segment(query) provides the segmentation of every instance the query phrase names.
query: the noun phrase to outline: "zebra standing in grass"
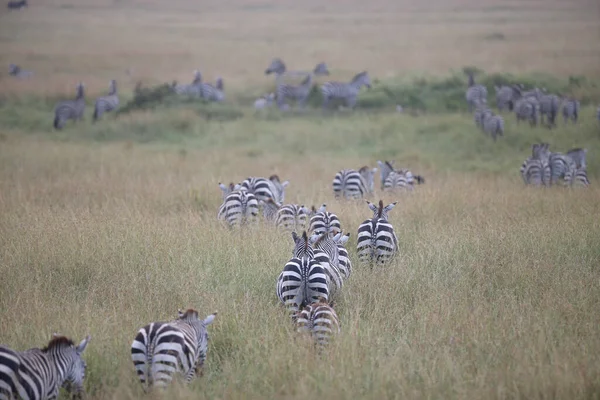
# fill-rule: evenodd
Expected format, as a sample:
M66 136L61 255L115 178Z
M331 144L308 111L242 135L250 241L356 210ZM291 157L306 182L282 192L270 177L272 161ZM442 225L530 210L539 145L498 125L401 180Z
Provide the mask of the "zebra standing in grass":
M521 97L515 104L514 110L516 116L517 124L522 120L527 120L532 127L537 125L537 117L539 109L539 105L538 101L534 98L528 97Z
M320 351L325 348L333 337L341 332L340 327L339 319L333 307L333 303L328 303L326 298L320 297L317 302L309 304L300 311L296 312L293 317L298 333L307 333L311 335Z
M314 234L308 239L314 252L314 258L318 261L325 271L328 277L330 296L332 296L342 288L343 284L343 276L339 268L339 249L336 242L341 234L337 234L334 241L333 235L328 232L318 234Z
M155 386L164 388L173 380L173 373L178 372L182 373L187 384L197 375L202 376L203 368L206 359L209 338L207 328L215 319L217 311L203 319L199 319L198 311L191 309L183 311L179 309L179 315L177 319L169 322L153 322L140 329L131 345L131 355L135 370L145 391Z
M488 93L487 88L483 85L475 84L474 75L473 73L468 73L468 89L466 90L465 97L469 108L469 112L472 112L475 106L479 103L486 103Z
M113 111L117 109L119 105L119 98L117 90L117 84L116 80L110 80L109 92L107 96L98 97L95 102L95 106L94 110L93 119L94 122L101 118L103 114L109 112Z
M32 71L24 70L19 66L15 64L10 64L9 67L9 75L15 77L19 79L25 79L29 78L33 76L33 72Z
M503 136L504 132L504 121L501 115L496 115L492 114L486 114L483 120L483 129L485 133L491 135L492 139L496 141L497 136Z
M240 190L241 186L240 184L235 185L232 181L229 185L225 185L219 182L219 186L222 192L222 196L223 200L225 199L227 195L236 190Z
M17 1L12 0L8 2L7 7L9 9L14 9L21 10L22 8L26 8L28 7L28 3L27 0L23 0Z
M218 77L214 86L208 83L200 83L199 88L200 97L208 101L218 102L222 102L225 100L223 79L220 77Z
M85 98L84 85L81 81L77 87L77 92L75 100L68 100L58 103L55 108L54 129L62 129L67 121L70 119L78 121L83 119L85 108Z
M339 269L343 279L348 279L351 274L352 270L352 266L347 249L346 250L345 246L349 239L350 233L343 235L340 232L333 237L334 242L338 245L338 255Z
M527 185L542 186L540 185L549 186L551 182L551 172L549 162L549 144L546 143L532 144L532 155L524 161L520 169L520 173L525 184Z
M372 193L374 189L374 175L378 168L369 169L371 168L364 166L358 170L350 169L345 169L338 172L335 176L332 184L335 197L337 198L342 197L346 199L359 199Z
M573 123L577 123L579 112L580 106L580 102L573 98L567 98L563 100L562 109L562 113L565 125L567 124L569 119L571 119Z
M574 175L577 169L576 165L573 159L566 154L550 152L548 159L551 172L551 184L554 185L558 184L561 179L563 184L568 186L572 185Z
M279 208L276 213L275 222L276 227L289 232L298 232L306 230L307 221L310 213L309 209L303 205L291 204L287 204Z
M329 75L329 71L325 63L323 62L317 65L312 72L307 73L306 78L298 85L279 83L276 88L276 94L277 104L280 109L283 107L285 99L289 98L295 100L300 108L304 108L311 91L313 80L315 76L325 76Z
M587 149L583 148L576 148L568 151L566 155L571 158L575 166L574 173L573 171L572 185L576 184L584 186L589 186L590 182L587 176L587 168L586 161Z
M380 169L380 178L382 186L382 190L387 191L393 191L397 189L402 189L413 190L415 181L417 184L421 184L425 182L424 178L419 175L413 175L410 170L406 169L395 170L393 167L393 162L385 161L378 161L378 165Z
M357 249L358 257L360 262L369 264L375 261L378 264L382 264L388 261L395 255L398 250L398 240L393 227L388 221L388 213L398 202L391 203L385 207L380 199L379 207L367 201L369 208L374 212L374 216L359 225L357 239Z
M244 180L240 185L255 195L258 200L266 201L271 198L274 202L282 204L284 202L285 194L285 188L289 185L289 181L280 182L278 175L272 175L268 179L260 177L250 177Z
M54 334L48 345L43 349L34 348L21 352L15 351L5 346L0 346L0 399L7 399L42 400L58 398L60 388L64 385L76 395L81 396L84 390L83 385L85 377L86 363L82 358L82 354L86 348L91 338L89 335L76 346L73 341L65 337Z
M225 198L219 209L217 217L219 220L231 227L252 224L258 221L259 208L258 201L254 194L242 187L239 189L229 193Z
M553 94L545 94L539 97L539 103L540 123L543 124L544 122L544 117L547 117L547 126L550 128L555 126L556 121L556 117L558 113L560 106L560 99L557 95Z
M325 110L331 100L343 100L348 108L354 108L356 104L358 93L363 85L369 89L371 88L371 82L367 71L363 71L354 76L350 82L345 82L329 81L324 83L321 87L321 91L323 98L323 107Z
M474 121L477 127L483 131L484 129L484 120L489 116L493 115L492 111L487 105L486 101L476 101L476 104L474 114Z
M194 70L194 78L191 84L178 84L174 81L172 87L174 92L178 95L186 95L192 97L200 97L201 95L202 76L199 70Z
M496 96L496 104L500 113L506 108L511 112L513 111L515 103L521 96L521 90L522 88L516 85L504 85L500 87L495 86Z
M306 231L300 238L295 232L291 232L295 245L292 258L286 264L282 272L278 277L276 285L276 293L281 302L293 313L297 312L301 308L323 297L327 300L329 299L329 287L328 278L326 272L320 264L314 257L314 252L310 244Z
M309 231L313 234L321 234L326 232L330 232L331 234L335 235L341 232L341 225L338 217L336 214L326 211L326 204L323 204L318 210L314 210L313 215L310 219L309 226Z

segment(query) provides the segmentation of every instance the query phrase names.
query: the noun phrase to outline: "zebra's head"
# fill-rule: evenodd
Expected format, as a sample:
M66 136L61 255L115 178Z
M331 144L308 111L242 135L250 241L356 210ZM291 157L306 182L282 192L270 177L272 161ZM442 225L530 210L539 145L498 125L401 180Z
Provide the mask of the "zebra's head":
M194 84L198 84L202 82L202 77L201 72L197 69L193 71L194 77L194 78L192 82Z
M313 74L316 76L326 76L330 75L330 73L326 64L327 63L321 62L314 67Z
M114 79L110 81L109 90L109 95L113 95L117 94L117 83Z
M372 203L367 200L368 207L373 211L373 218L376 219L383 219L387 221L388 219L388 212L392 209L394 208L397 203L398 202L394 202L384 207L382 202L384 201L380 200L378 205L376 205Z
M92 337L89 335L76 346L72 340L64 336L55 333L47 346L41 350L52 358L56 360L59 371L60 380L59 384L64 387L70 392L79 395L84 391L83 386L87 365L81 357Z
M419 175L415 175L414 178L416 180L417 184L424 184L425 182L425 178Z
M366 187L371 194L374 190L374 178L376 171L377 173L377 168L372 168L371 170L368 166L364 166L360 168L359 173L363 179Z
M363 71L354 76L351 82L352 85L357 87L359 88L363 86L366 86L369 90L371 87L371 81L367 71Z
M229 185L225 185L219 182L219 187L221 190L223 199L224 199L232 192L241 188L241 184L234 184L232 181Z
M268 75L272 73L279 75L285 73L286 69L286 67L283 61L279 58L274 58L271 62L267 69L265 70L265 74Z
M223 91L224 89L224 82L222 77L218 77L216 80L216 82L215 87L219 90Z
M85 86L83 82L79 82L76 88L76 99L83 99L85 95L85 89L84 91Z
M377 163L380 169L380 174L381 188L383 189L385 181L389 174L391 172L395 169L393 167L394 161L383 161L378 160Z

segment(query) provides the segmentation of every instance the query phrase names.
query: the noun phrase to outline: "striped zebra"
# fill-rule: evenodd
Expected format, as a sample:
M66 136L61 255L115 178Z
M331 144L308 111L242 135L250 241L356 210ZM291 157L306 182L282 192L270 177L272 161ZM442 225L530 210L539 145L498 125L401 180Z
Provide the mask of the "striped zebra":
M9 67L9 75L19 79L25 79L29 78L33 76L33 72L32 71L24 70L19 66L15 64L10 64Z
M565 125L567 124L569 119L571 119L573 123L577 123L579 112L580 106L580 102L573 98L564 99L562 106L562 113Z
M219 220L230 227L234 227L252 224L258 221L259 206L258 201L254 194L242 187L238 190L231 192L225 197L223 202L219 209L217 217Z
M542 186L549 186L551 182L551 172L549 162L549 144L547 143L532 144L532 155L524 161L520 169L520 173L525 184L527 185Z
M486 114L483 120L483 129L485 133L490 135L495 142L497 137L498 136L503 136L504 132L504 121L502 117L503 116L491 114Z
M222 102L225 100L223 79L220 77L218 77L214 85L207 83L200 83L199 88L200 97L208 101L217 102Z
M344 100L346 107L354 108L356 104L358 93L363 85L369 89L371 88L371 81L367 71L363 71L355 75L350 82L345 82L329 81L324 83L321 87L321 91L323 98L323 109L326 109L331 100Z
M573 178L575 173L577 169L575 162L572 158L565 154L552 152L549 156L549 164L551 172L551 184L554 185L558 184L562 179L562 183L569 186L573 184Z
M131 345L131 356L136 372L144 390L147 391L154 387L164 388L172 381L174 372L181 373L188 384L197 375L202 376L203 369L207 354L209 337L207 328L215 319L217 311L203 319L199 318L198 310L188 309L184 311L179 310L177 319L169 322L153 322L140 329Z
M325 348L333 337L341 332L339 320L332 303L328 303L326 298L320 297L317 301L306 306L302 310L295 313L293 317L295 321L297 332L303 334L310 334L318 348L320 352Z
M469 108L469 112L472 112L477 103L486 103L488 93L487 89L484 85L476 84L475 83L474 77L473 73L469 73L468 76L469 81L468 83L468 87L465 93L465 97Z
M306 230L307 222L310 212L308 208L303 205L291 204L281 206L277 211L275 219L275 224L277 228L290 232L298 232Z
M492 111L487 105L486 101L477 101L476 104L474 114L474 121L477 127L483 131L484 129L484 121L488 116L493 115Z
M285 194L285 188L289 185L289 181L280 182L278 175L271 175L268 179L260 177L250 177L244 180L241 184L242 187L247 189L247 190L255 195L258 200L266 201L271 198L274 202L282 204L284 202Z
M496 96L496 104L499 111L502 112L506 108L511 112L513 111L515 103L521 96L521 90L522 88L516 85L504 85L500 87L495 86Z
M15 9L20 10L28 7L28 3L27 0L22 0L18 1L12 0L8 2L7 7L9 9Z
M327 274L321 265L314 257L314 252L310 244L306 231L300 238L295 232L291 232L295 245L292 258L286 264L283 270L277 279L276 288L276 294L279 299L292 314L296 312L301 308L323 297L327 300L329 299L329 286Z
M62 129L67 121L70 119L78 121L83 119L85 108L85 96L84 85L81 81L77 87L76 98L73 100L68 100L58 103L55 108L55 116L53 125L55 129Z
M328 69L325 63L319 63L314 69L313 71L306 74L306 78L298 85L279 83L276 88L276 94L277 104L280 109L282 108L286 99L291 99L296 101L299 108L304 108L312 89L313 80L315 76L329 75Z
M85 350L91 338L89 335L76 346L71 339L55 334L47 346L41 349L34 348L21 352L16 351L4 346L0 346L0 399L7 399L42 400L58 398L60 388L64 386L76 396L81 396L85 390L83 386L87 364L82 358L82 354Z
M571 158L575 165L575 169L573 173L572 184L573 185L589 186L590 184L589 180L587 176L587 168L586 161L587 149L583 148L575 148L567 151L566 155Z
M350 233L344 235L340 232L333 237L334 242L338 245L338 255L339 269L343 279L347 279L350 277L352 270L352 264L350 259L349 254L345 246L349 239Z
M337 245L337 240L340 239L336 236L335 241L328 231L327 233L314 234L308 239L314 252L314 257L327 273L330 297L342 289L344 279L339 267L339 249Z
M382 185L382 190L387 191L394 191L398 189L402 189L413 190L414 186L414 183L421 184L425 182L425 179L419 175L414 175L409 169L402 169L398 170L394 169L393 164L395 162L385 161L378 161L378 165L380 169L380 177Z
M521 97L515 104L514 110L516 117L517 124L522 120L527 120L532 127L537 125L537 117L539 109L539 104L535 98L529 97Z
M557 95L553 94L545 94L540 97L539 102L540 123L544 125L544 117L547 117L546 125L550 128L556 125L556 117L559 111L561 100Z
M321 234L327 232L335 235L341 232L341 225L338 217L336 214L326 211L326 204L323 204L318 210L314 210L314 206L313 209L314 211L309 223L309 232L312 234Z
M219 188L221 189L222 193L222 199L224 200L227 196L227 195L236 190L240 190L241 186L240 184L234 184L232 181L229 185L225 185L219 182Z
M358 170L350 169L345 169L338 172L335 176L332 184L334 194L336 198L342 197L346 199L359 199L371 194L374 190L374 175L378 168L369 169L371 168L364 166Z
M95 106L94 110L93 119L94 122L101 118L103 114L109 112L113 111L117 109L119 105L119 98L117 90L117 84L116 80L110 80L109 92L107 96L98 97L95 102Z
M274 224L276 220L278 210L281 208L281 204L274 202L270 197L267 201L259 200L259 206L263 211L263 216L266 221Z
M388 261L395 255L398 250L398 240L393 227L388 221L388 213L398 202L392 203L384 207L380 199L379 207L367 201L369 208L374 212L374 216L359 225L357 239L357 252L360 263L370 264L375 261L378 264L382 264Z
M194 78L191 84L178 84L174 81L172 87L173 91L178 95L186 95L192 97L199 97L202 95L200 90L202 82L202 76L199 70L194 70Z

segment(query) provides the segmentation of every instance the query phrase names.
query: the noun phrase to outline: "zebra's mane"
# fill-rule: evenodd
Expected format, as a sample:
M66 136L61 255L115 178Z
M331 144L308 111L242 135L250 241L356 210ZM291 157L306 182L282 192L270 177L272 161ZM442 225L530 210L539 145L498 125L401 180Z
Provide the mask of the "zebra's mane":
M280 179L277 174L274 174L269 177L270 182L271 181L280 183Z
M360 168L358 172L361 174L362 174L370 169L369 168L368 166L364 166Z
M377 219L382 218L383 206L383 202L381 199L379 202L379 207L376 216L375 216Z
M190 308L182 312L183 311L179 310L179 319L181 320L194 319L192 318L198 319L198 315L199 315L197 310L193 309Z
M47 351L55 348L62 347L74 346L74 342L69 338L64 336L54 336L50 341L47 346L41 349L43 352L47 352Z
M367 75L367 71L363 71L355 75L351 81L353 83L354 83L361 79L366 75Z

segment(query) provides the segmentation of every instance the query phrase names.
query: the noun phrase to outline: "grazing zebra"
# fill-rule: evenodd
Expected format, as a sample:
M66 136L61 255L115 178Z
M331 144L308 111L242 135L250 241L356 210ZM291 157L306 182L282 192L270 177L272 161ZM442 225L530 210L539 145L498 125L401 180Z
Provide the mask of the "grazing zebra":
M200 89L202 84L202 76L199 70L194 70L194 78L191 84L178 84L175 82L173 82L172 88L177 95L185 95L193 97L200 97L201 93Z
M263 97L259 98L254 102L254 107L256 111L271 107L275 99L275 93L269 93L269 94Z
M348 199L359 199L372 193L374 189L374 175L378 168L369 169L371 168L364 166L358 170L350 169L345 169L338 172L335 176L333 182L333 190L336 198L342 197Z
M24 70L19 66L15 64L10 64L9 67L9 75L15 77L19 79L25 79L29 78L33 76L33 72L32 71Z
M531 97L521 97L515 104L514 110L516 116L517 124L522 120L528 120L531 126L537 126L537 116L539 108L539 105L536 99Z
M47 346L41 349L34 348L21 352L16 351L4 346L0 346L0 399L7 399L42 400L58 398L60 388L64 386L75 395L81 396L84 392L83 383L85 378L86 364L82 358L82 354L86 348L91 338L89 335L76 346L71 339L54 334Z
M104 113L113 111L117 109L119 105L119 98L117 90L117 85L116 80L111 80L110 83L109 92L107 96L98 97L96 100L95 105L93 117L93 121L97 121Z
M281 204L276 203L271 199L266 200L268 201L259 200L259 205L263 210L263 216L267 222L275 223L276 218L278 210L281 208Z
M514 108L515 103L521 96L521 88L516 85L512 85L508 86L504 85L500 87L495 86L496 96L496 104L500 112L504 111L505 108L512 112Z
M301 311L298 311L293 315L298 333L307 333L311 335L320 351L326 347L333 336L341 333L339 319L333 307L333 303L328 303L326 298L320 297L317 302L312 303L304 307Z
M55 108L54 129L62 129L67 121L70 119L78 121L83 119L85 108L85 98L84 85L81 81L77 87L77 92L75 100L68 100L58 103Z
M321 91L323 98L323 108L326 109L330 101L335 99L344 100L347 107L354 108L356 104L358 94L362 86L365 86L370 89L371 87L371 82L367 71L363 71L354 76L350 82L345 82L329 81L324 83L321 87Z
M398 202L391 203L385 207L380 199L379 207L367 201L368 206L374 212L374 216L359 225L357 239L357 250L359 262L371 264L374 260L377 264L382 264L388 261L394 256L398 249L398 240L393 227L388 221L388 213Z
M560 104L560 99L557 95L551 94L543 94L539 99L539 103L540 123L543 124L544 122L544 117L547 117L547 126L550 128L555 125L555 121L559 110Z
M258 200L266 201L271 198L274 202L282 204L284 202L285 194L285 189L289 184L288 180L281 183L279 177L276 175L272 175L268 179L260 177L250 177L244 180L241 184L242 187L247 189L247 190L255 195Z
M328 69L325 63L319 63L312 72L309 72L304 80L298 85L279 83L276 88L276 94L277 104L280 109L283 107L285 99L288 98L295 100L300 108L304 108L311 91L314 76L325 75L329 75Z
M492 114L486 114L483 121L483 128L484 132L490 135L495 142L497 137L498 136L503 136L504 132L504 121L501 115L496 115Z
M477 101L476 104L474 114L474 121L477 127L484 131L484 120L489 116L493 115L492 111L487 105L486 101Z
M16 1L13 0L8 2L7 7L9 9L17 9L19 10L23 8L27 8L28 7L28 3L27 0L24 0Z
M483 103L487 102L487 96L488 94L487 89L484 85L476 84L475 83L474 77L473 73L469 73L468 76L469 80L468 85L468 89L466 90L465 97L469 108L469 112L472 112L474 108L477 104L481 102Z
M277 296L280 300L292 314L301 308L317 300L321 297L329 300L329 284L326 272L318 261L314 257L314 252L310 244L306 231L300 238L295 232L291 232L295 245L292 258L286 264L282 272L278 277L276 285L276 292Z
M330 296L332 296L342 288L343 284L343 276L339 268L339 249L337 245L338 235L335 239L328 233L314 234L308 239L314 252L314 258L318 261L325 271L328 277Z
M347 249L346 250L345 246L349 239L350 233L342 236L341 232L333 237L333 239L336 243L338 247L338 255L339 269L343 279L348 279L351 274L352 270L352 266Z
M131 357L139 379L145 391L155 387L164 388L172 381L175 371L183 374L185 382L189 383L196 375L202 376L203 369L207 354L209 337L207 328L215 319L217 311L201 320L197 310L189 309L184 311L179 310L177 319L169 322L153 322L140 329L131 345Z
M217 217L219 220L231 227L252 224L258 221L259 208L258 201L254 194L242 187L238 190L231 192L225 197L223 202L219 209Z
M425 179L419 175L414 176L410 170L406 169L395 170L393 167L393 162L385 161L377 161L380 168L380 175L382 186L382 190L387 191L393 191L397 189L405 189L412 190L414 186L415 181L419 184L425 183Z
M562 108L563 119L565 124L567 124L568 120L571 119L573 123L577 123L579 112L580 106L580 102L573 98L568 98L563 101Z
M223 79L220 77L218 77L214 86L208 83L200 83L199 88L200 97L206 100L216 102L222 102L225 100Z
M307 220L310 213L309 209L303 205L291 204L287 204L279 208L276 213L275 222L276 227L289 232L298 232L306 230Z
M324 204L317 210L313 209L314 211L309 223L309 231L312 234L321 234L326 232L330 232L331 234L335 235L341 232L341 225L338 217L336 214L326 211L326 204Z

